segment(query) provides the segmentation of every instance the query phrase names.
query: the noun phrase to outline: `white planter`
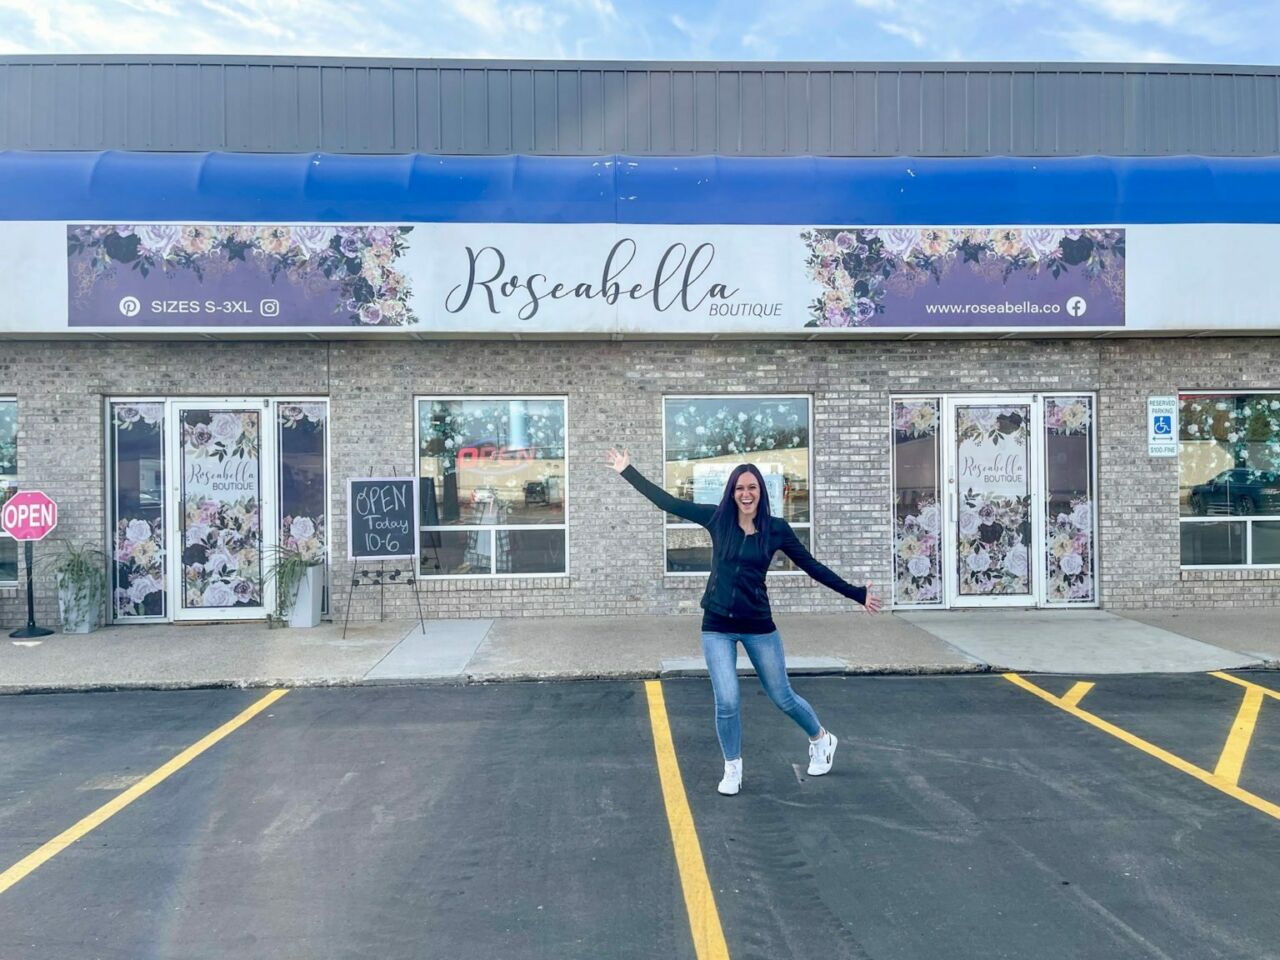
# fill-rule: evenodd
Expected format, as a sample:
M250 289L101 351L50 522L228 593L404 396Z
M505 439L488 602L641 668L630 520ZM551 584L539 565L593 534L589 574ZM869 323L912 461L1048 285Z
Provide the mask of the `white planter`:
M86 590L81 586L79 599L75 590L65 583L63 576L58 576L58 595L60 616L63 633L85 634L97 630L103 623L102 595L100 591Z
M315 565L307 568L299 584L289 618L289 627L302 628L316 627L321 621L325 565Z

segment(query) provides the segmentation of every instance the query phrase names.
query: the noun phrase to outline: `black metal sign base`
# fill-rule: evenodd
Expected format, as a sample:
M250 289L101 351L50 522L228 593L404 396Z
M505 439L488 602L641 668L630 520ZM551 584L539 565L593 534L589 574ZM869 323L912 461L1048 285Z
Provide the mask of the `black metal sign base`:
M425 632L425 624L416 573L411 566L407 572L397 567L387 570L383 561L379 560L377 568L372 569L367 565L362 568L362 561L358 559L353 562L352 576L346 607L342 639L345 639L350 619L351 603L355 588L362 586L377 586L379 590L380 621L385 620L385 587L390 584L408 584L412 586L418 611L420 626Z
M27 613L27 623L25 627L11 632L9 636L16 639L42 637L52 635L55 631L37 626L34 617L33 564L33 550L32 541L24 541L24 555L26 571Z

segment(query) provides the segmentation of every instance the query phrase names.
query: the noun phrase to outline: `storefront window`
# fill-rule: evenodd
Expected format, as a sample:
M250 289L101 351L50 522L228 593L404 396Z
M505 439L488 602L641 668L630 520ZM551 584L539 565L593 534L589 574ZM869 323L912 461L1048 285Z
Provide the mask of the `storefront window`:
M17 491L17 401L10 398L0 398L0 507ZM17 567L17 542L0 530L0 583L16 583L18 578Z
M422 576L501 576L566 573L566 399L531 397L525 398L418 398L417 405L421 540L420 572Z
M772 514L790 522L800 540L811 549L812 527L810 449L810 399L803 396L683 396L664 399L665 448L664 487L672 495L698 503L718 504L731 471L742 462L754 463L764 476ZM666 572L676 574L702 574L710 571L711 541L705 529L670 516L666 518ZM795 571L793 562L780 553L775 555L771 571Z
M113 584L113 615L118 620L166 616L165 561L165 520L164 403L128 400L109 404L113 478L112 518Z
M920 605L938 605L943 602L942 533L942 510L940 500L940 398L930 397L894 400L892 404L893 430L894 535L895 571L893 602L895 606Z
M1044 496L1046 519L1044 557L1046 577L1046 601L1051 604L1091 603L1095 600L1094 495L1094 403L1091 395L1061 395L1044 398L1045 461Z
M1280 564L1276 530L1280 529L1280 391L1245 393L1184 393L1179 396L1179 497L1181 521L1181 561L1184 566L1267 566Z
M296 550L309 559L327 559L327 404L322 401L303 401L281 400L276 403L279 468L279 513L280 521L279 544L287 550Z

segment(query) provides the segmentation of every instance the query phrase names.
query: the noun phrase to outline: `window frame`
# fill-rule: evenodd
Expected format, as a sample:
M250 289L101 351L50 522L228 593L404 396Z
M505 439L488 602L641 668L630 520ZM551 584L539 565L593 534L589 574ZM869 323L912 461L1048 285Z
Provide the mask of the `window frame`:
M518 580L555 578L566 579L570 577L571 561L569 528L570 488L570 408L568 394L486 394L466 395L441 393L437 394L415 394L413 398L414 420L413 453L414 475L421 485L420 463L421 415L423 403L460 401L560 401L564 409L564 521L558 524L418 525L419 534L444 532L489 531L493 547L490 553L490 573L445 574L427 575L422 573L421 548L415 562L415 578L423 582ZM497 556L496 533L508 530L561 530L564 535L564 570L560 572L500 573L495 570Z
M22 577L21 570L23 564L22 557L23 550L18 549L16 554L15 573L15 580L0 580L0 589L16 588L20 585ZM0 394L0 403L13 403L15 416L15 471L13 475L16 484L19 476L17 469L16 457L17 447L17 430L18 396L10 394ZM0 538L7 540L14 539L9 535L0 529Z
M1189 571L1235 570L1239 571L1280 569L1280 563L1256 563L1252 562L1253 550L1253 525L1255 521L1280 522L1280 513L1250 515L1246 517L1228 515L1182 516L1181 511L1181 500L1180 493L1182 488L1181 465L1182 424L1181 409L1185 397L1208 395L1217 397L1226 396L1270 396L1280 400L1280 389L1219 389L1203 388L1189 389L1179 388L1176 392L1178 411L1179 452L1177 457L1179 501L1179 569ZM1182 562L1181 547L1182 524L1228 523L1245 525L1245 561L1241 564L1188 564ZM1243 469L1233 466L1229 469Z
M808 475L807 486L809 521L790 525L795 529L807 529L809 534L807 549L816 556L815 480L814 459L814 395L807 393L736 393L663 394L660 398L660 411L662 433L661 464L662 474L657 483L665 491L667 455L667 428L666 407L667 401L702 400L806 400L808 437L807 460ZM689 578L708 578L710 571L668 571L668 534L669 530L702 529L699 524L687 522L671 523L665 510L662 514L663 532L663 546L660 564L663 577ZM797 569L770 570L766 571L766 577L805 577L804 571Z

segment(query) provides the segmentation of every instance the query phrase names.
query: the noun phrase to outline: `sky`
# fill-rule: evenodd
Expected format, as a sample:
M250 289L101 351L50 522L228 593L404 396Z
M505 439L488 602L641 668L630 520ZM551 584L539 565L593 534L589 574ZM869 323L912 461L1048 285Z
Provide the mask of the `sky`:
M0 54L166 54L564 59L933 61L937 60L1203 62L1263 65L1280 63L1280 0L772 0L375 0L0 0Z

